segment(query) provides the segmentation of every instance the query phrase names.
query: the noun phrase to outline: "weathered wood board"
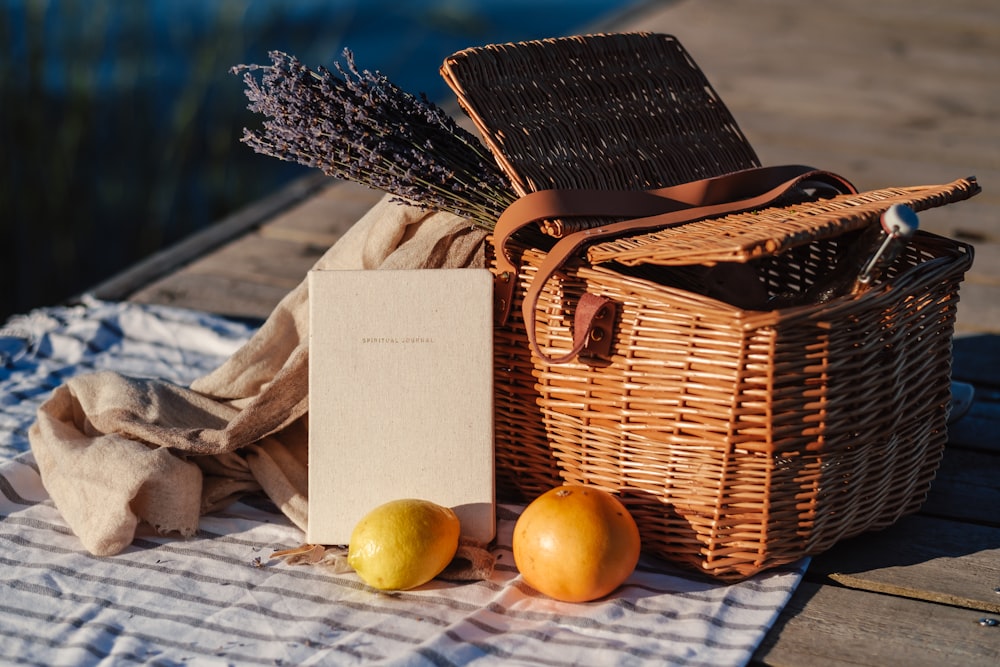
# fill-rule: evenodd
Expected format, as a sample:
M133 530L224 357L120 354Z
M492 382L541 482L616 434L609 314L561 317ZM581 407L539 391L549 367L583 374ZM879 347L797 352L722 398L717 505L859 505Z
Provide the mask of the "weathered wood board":
M755 654L755 663L781 667L845 667L899 665L910 667L941 667L945 665L968 667L995 667L1000 661L1000 628L982 626L978 622L983 612L870 592L865 592L804 581L792 601L781 614L775 628Z
M813 560L809 570L812 579L823 575L844 586L980 610L985 612L1000 613L1000 595L995 590L1000 584L1000 528L917 515L904 518L884 531L870 533L845 541Z

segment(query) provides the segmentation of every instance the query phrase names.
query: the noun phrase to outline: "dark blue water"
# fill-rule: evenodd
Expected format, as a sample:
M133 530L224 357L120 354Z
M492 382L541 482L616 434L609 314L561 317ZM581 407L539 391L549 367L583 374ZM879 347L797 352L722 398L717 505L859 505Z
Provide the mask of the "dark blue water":
M299 56L307 65L329 65L350 47L360 67L382 71L404 89L446 102L452 97L437 72L444 57L467 46L571 34L599 18L637 3L633 1L581 0L287 0L0 0L0 281L0 317L63 300L263 196L308 170L254 153L239 142L243 127L260 122L247 111L241 79L227 72L236 63L268 63L267 52L275 48Z

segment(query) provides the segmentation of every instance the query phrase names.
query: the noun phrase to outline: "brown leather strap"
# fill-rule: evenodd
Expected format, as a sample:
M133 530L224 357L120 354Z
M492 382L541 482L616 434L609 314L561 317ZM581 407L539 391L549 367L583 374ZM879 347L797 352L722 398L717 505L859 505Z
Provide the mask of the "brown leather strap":
M558 241L547 254L526 292L522 305L522 311L529 341L535 354L550 364L565 363L584 350L597 353L599 348L610 348L612 316L609 321L608 310L614 306L609 300L589 295L583 314L579 305L574 323L574 344L567 354L555 357L543 353L537 344L534 314L538 299L547 281L583 245L601 239L674 226L697 220L760 208L770 204L793 188L810 183L826 185L841 193L857 193L855 186L836 174L799 165L789 165L745 170L718 177L648 191L595 190L591 189L538 191L518 199L500 216L494 231L493 242L497 252L496 319L498 324L504 324L509 315L518 273L507 248L508 241L517 230L541 220L574 217L613 217L626 219L567 235ZM594 327L597 321L608 330Z

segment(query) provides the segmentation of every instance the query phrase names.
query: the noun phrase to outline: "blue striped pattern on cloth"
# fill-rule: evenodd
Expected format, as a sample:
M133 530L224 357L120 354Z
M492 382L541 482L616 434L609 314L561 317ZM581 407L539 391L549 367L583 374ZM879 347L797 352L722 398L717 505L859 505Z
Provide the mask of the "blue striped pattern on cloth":
M272 551L300 545L304 535L263 497L252 496L202 520L199 533L186 541L142 532L130 547L115 557L99 558L85 552L46 495L25 438L38 404L66 377L100 369L185 383L217 366L253 333L247 324L183 310L92 301L78 308L47 309L13 321L0 334L0 447L0 662L45 665L127 664L272 665L349 664L416 665L745 665L801 578L805 561L733 585L696 577L646 556L624 587L606 599L581 605L552 601L528 588L516 573L509 541L520 506L501 505L498 511L497 570L489 581L459 584L437 581L413 591L385 594L366 587L353 573L335 574L320 566L292 565L270 558Z
M12 317L0 330L0 461L28 450L27 429L33 422L36 410L54 389L71 376L104 370L114 371L133 377L158 378L185 385L214 369L246 342L254 330L252 323L234 321L189 310L104 302L86 298L80 306L39 309L26 315Z

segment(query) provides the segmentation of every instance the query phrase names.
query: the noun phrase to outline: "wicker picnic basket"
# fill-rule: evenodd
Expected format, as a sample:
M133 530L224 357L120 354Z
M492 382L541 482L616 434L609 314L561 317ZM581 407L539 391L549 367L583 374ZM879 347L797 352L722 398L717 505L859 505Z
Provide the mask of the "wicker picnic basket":
M808 198L795 190L762 206L714 214L706 207L679 223L623 234L604 233L622 221L599 204L588 217L587 206L492 237L500 323L495 334L497 480L500 496L528 500L562 482L593 484L617 494L635 515L646 551L724 579L739 579L826 549L842 538L887 526L922 505L944 449L950 394L951 344L960 283L973 258L970 246L920 231L877 285L860 295L778 308L728 301L711 290L712 281L731 272L739 284L750 276L767 295L803 292L833 269L847 242L896 202L921 210L967 198L979 190L973 178L937 186L900 188ZM446 59L442 73L523 199L539 191L648 191L758 168L758 160L736 123L693 60L673 37L643 33L566 38L472 48ZM613 307L592 313L608 336L596 336L581 316L588 297ZM571 250L554 263L551 255L565 242Z

